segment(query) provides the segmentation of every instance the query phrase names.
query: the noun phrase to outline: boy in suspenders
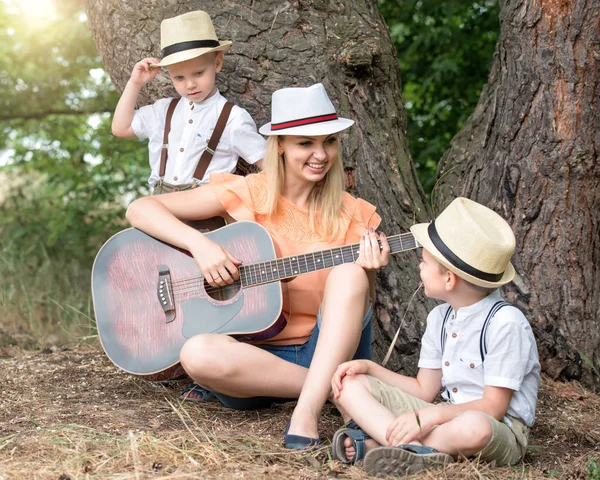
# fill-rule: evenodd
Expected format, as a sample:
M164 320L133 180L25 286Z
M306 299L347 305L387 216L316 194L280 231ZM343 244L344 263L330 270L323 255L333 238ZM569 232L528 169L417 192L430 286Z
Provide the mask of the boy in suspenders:
M149 154L151 171L149 182L154 194L159 194L190 189L208 182L210 173L217 172L234 172L239 156L250 164L259 164L264 155L265 141L257 132L255 123L246 110L232 104L221 95L215 85L216 75L222 68L223 54L231 45L231 41L219 41L210 18L205 11L193 11L176 17L164 20L161 24L161 59L145 58L136 64L115 110L112 125L113 134L122 138L136 137L149 139ZM136 101L141 89L158 74L160 67L165 67L180 98L163 98L151 105L135 110Z
M473 457L502 466L519 463L525 453L530 428L534 422L540 376L540 367L536 343L529 323L519 310L502 299L498 288L512 280L516 273L510 261L515 248L515 238L508 223L492 210L465 198L457 198L432 223L414 225L410 230L423 248L420 274L426 296L448 302L434 308L428 316L420 354L418 375L415 379L392 372L370 361L360 360L341 364L332 380L334 401L346 419L354 420L348 426L337 431L332 440L333 457L348 464L363 458L366 471L375 476L414 474L424 469L442 467L460 456ZM446 402L436 405L431 403L441 390Z

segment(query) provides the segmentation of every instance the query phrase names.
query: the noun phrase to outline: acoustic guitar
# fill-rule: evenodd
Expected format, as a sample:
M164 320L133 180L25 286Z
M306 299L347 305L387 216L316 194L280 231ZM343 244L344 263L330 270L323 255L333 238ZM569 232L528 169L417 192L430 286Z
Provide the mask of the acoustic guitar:
M112 362L125 371L149 380L166 381L184 374L179 362L179 353L184 343L194 335L205 333L227 334L242 340L263 340L277 335L286 325L282 313L282 295L280 281L311 272L355 261L359 254L359 244L347 245L285 258L277 258L272 240L265 228L254 222L240 221L206 233L209 238L222 246L243 262L239 269L240 278L234 284L219 288L211 287L201 275L198 267L190 253L158 240L134 228L125 229L111 237L101 248L96 257L92 271L92 294L97 327L102 347ZM411 233L387 237L392 253L413 249L419 246Z

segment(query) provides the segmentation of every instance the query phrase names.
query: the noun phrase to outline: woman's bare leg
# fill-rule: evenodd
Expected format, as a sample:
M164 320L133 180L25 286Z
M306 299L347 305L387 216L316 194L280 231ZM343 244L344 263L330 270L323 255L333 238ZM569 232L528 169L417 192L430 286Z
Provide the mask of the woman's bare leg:
M352 358L359 343L362 331L362 322L368 307L369 280L364 269L356 264L347 264L337 267L328 275L321 311L322 322L315 352L296 407L292 415L289 434L318 438L318 421L323 407L330 393L331 379L338 365Z
M308 369L281 359L270 353L249 344L239 342L228 336L215 334L202 334L192 338L185 343L180 354L181 363L188 374L196 383L223 394L241 398L260 396L272 396L288 398L297 398L300 394Z

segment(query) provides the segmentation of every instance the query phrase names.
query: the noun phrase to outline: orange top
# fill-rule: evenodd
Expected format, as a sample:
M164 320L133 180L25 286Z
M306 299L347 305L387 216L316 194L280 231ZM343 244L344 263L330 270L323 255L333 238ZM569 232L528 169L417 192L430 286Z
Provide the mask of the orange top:
M314 252L359 242L366 229L370 227L377 228L381 220L373 205L361 199L357 199L345 192L343 198L344 205L351 216L346 215L340 220L342 224L337 238L330 240L322 237L310 227L309 212L303 209L281 196L277 213L270 218L257 212L256 205L265 205L267 197L267 179L264 173L255 174L244 177L230 174L220 174L212 173L207 188L213 190L218 200L234 219L254 221L266 228L272 238L278 258ZM283 344L303 344L308 340L316 323L317 314L323 297L326 279L331 269L324 269L302 275L288 282L282 282L283 306L283 313L287 321L286 327L277 336L264 343Z

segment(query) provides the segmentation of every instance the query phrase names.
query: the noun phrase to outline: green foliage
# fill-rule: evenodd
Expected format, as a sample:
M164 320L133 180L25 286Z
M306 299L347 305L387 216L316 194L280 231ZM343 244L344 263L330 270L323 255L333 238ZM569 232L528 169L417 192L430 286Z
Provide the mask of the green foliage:
M146 176L146 152L137 141L98 142L96 138L109 138L110 132L109 117L101 118L97 128L70 116L52 116L36 123L43 131L48 123L53 123L52 128L60 128L71 133L62 138L59 145L53 147L42 138L35 138L39 148L30 159L30 150L18 140L10 144L14 151L15 163L2 170L11 181L4 185L8 190L5 200L0 206L0 230L4 238L9 238L23 245L41 243L52 258L75 257L89 265L102 240L124 225L125 198L144 193L143 183Z
M91 112L108 111L114 92L107 78L97 79L90 75L90 70L103 68L78 2L71 0L61 1L62 8L57 18L42 25L33 25L30 18L22 13L17 4L0 1L0 84L2 88L0 119L13 121L18 118L31 118L53 112Z
M519 473L519 475L513 477L512 475L507 478L512 479L516 480L518 478L523 478L523 476L529 474L530 470L530 466L512 465L510 468L514 471L518 473Z
M13 0L0 0L0 101L3 108L0 117L0 253L2 325L16 325L19 320L33 333L51 325L65 325L82 320L91 322L89 276L93 259L101 244L115 232L125 227L124 213L127 201L136 196L147 193L146 180L148 173L146 144L140 141L115 139L110 132L110 115L119 97L104 71L79 0L62 0L54 4L59 8L56 17L35 25L19 9L19 4Z
M435 182L437 165L452 138L460 129L476 105L488 75L499 30L499 12L497 0L475 0L470 2L418 0L379 0L379 8L389 27L392 40L396 48L408 120L409 147L421 182L426 192L430 192Z
M591 458L587 466L587 468L589 475L586 475L585 478L587 480L600 480L600 465L595 458Z
M10 4L0 1L0 49L0 78L4 93L0 99L3 105L0 147L4 152L0 191L4 199L0 206L0 232L3 238L18 242L24 246L41 244L51 258L78 258L88 265L102 240L123 225L124 199L144 192L144 181L147 176L147 153L143 142L114 140L110 132L110 113L119 97L105 74L78 0L61 1L57 18L35 28L27 23L27 18Z

